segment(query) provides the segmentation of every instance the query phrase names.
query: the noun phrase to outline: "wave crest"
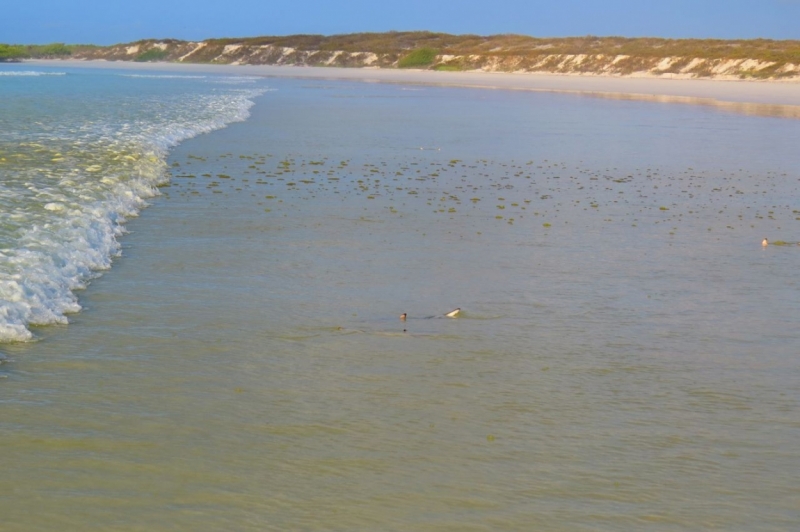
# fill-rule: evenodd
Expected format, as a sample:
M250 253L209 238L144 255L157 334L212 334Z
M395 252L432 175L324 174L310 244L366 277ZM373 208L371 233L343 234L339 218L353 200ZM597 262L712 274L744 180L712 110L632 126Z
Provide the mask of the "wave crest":
M170 148L187 139L222 128L231 123L247 119L255 97L266 91L256 88L248 90L229 90L178 98L165 102L149 116L129 122L94 117L93 122L76 119L73 124L61 124L58 131L36 132L35 140L0 137L0 157L3 161L4 179L0 184L0 285L0 342L27 341L34 338L28 326L68 322L67 315L81 310L75 291L81 289L102 271L111 267L112 259L120 253L118 238L124 233L124 223L147 205L146 200L158 194L157 186L168 181L166 160Z

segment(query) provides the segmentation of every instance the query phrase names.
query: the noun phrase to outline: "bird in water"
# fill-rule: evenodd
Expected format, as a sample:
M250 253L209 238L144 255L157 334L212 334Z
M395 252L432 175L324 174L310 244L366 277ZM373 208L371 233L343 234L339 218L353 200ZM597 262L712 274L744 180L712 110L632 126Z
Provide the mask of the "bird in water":
M443 315L445 316L443 317L454 318L461 312L461 308L457 308ZM399 317L401 321L406 321L407 317L407 313L402 313ZM424 319L427 319L435 318L438 316L429 316Z
M762 246L764 247L768 246L769 243L767 238L764 238L762 241Z

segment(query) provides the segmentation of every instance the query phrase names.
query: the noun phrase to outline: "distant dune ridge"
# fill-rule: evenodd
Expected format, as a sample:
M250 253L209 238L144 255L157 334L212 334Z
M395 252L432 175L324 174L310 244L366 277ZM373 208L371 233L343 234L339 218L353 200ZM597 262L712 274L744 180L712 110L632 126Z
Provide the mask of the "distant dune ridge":
M421 32L387 32L328 36L310 35L215 39L193 42L170 39L141 41L104 47L88 46L69 46L69 54L60 53L62 58L122 61L160 61L190 63L311 66L321 67L412 68L432 70L471 71L676 78L786 80L800 80L800 41L746 40L726 41L722 40L635 38L610 37L538 38L516 35L476 36ZM34 47L29 47L32 57L38 56Z

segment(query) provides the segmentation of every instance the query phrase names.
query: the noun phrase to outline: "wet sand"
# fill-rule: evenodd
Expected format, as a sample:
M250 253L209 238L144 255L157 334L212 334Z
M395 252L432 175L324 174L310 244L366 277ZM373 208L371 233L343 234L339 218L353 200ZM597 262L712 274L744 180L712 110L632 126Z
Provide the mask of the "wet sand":
M327 68L257 65L224 65L87 61L37 61L28 62L33 65L145 70L196 73L209 73L287 78L343 80L385 83L417 84L422 85L568 93L585 96L714 106L728 111L751 115L800 118L800 81L701 80L657 78L584 76L551 74L468 72L441 72L417 70L395 70L352 68Z

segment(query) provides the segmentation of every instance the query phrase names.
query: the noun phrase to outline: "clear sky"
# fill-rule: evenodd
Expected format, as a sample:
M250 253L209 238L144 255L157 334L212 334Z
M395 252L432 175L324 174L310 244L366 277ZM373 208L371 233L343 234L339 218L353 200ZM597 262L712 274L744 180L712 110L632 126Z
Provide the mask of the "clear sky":
M677 38L747 38L800 39L800 0L379 0L4 0L0 12L0 42L32 44L53 42L110 44L148 38L173 38L195 40L217 37L235 37L305 33L324 34L418 30L480 34L516 33L542 37L595 35L650 36Z

